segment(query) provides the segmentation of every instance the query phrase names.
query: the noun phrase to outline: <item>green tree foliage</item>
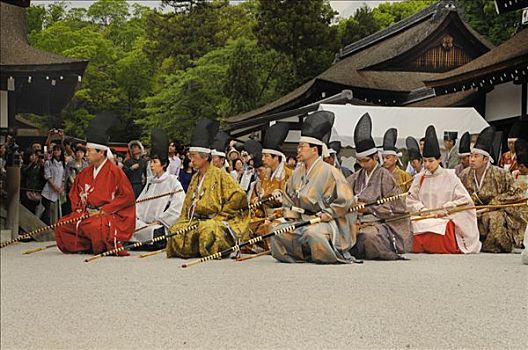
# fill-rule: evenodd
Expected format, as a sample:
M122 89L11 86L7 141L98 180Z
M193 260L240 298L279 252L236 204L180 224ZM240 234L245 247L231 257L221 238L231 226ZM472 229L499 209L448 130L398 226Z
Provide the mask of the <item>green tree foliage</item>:
M228 100L227 115L233 115L250 110L256 107L260 93L258 70L256 62L253 58L255 55L255 43L250 43L247 39L243 39L236 42L230 58L226 76L224 92Z
M372 10L373 16L376 22L380 28L384 28L389 26L407 17L412 15L429 6L438 1L436 0L411 0L407 1L392 3L382 3L377 7Z
M259 43L278 52L283 54L290 60L292 69L290 80L284 83L288 90L320 73L331 64L336 50L335 40L336 36L336 28L330 25L336 13L331 7L327 0L307 0L303 1L289 0L268 0L259 2L257 18L257 24L255 30Z
M142 99L149 94L154 64L148 59L143 50L145 42L144 36L146 19L150 12L147 7L135 6L132 15L128 15L129 10L127 1L113 1L101 0L93 3L88 10L80 11L74 9L62 14L57 21L48 23L45 29L32 31L29 36L30 43L36 47L69 57L89 60L90 62L85 72L81 86L77 91L70 105L63 111L61 120L67 133L82 137L88 121L95 113L105 110L114 110L121 115L123 125L131 127L121 135L125 140L134 134L133 119L142 112L143 104ZM47 12L44 18L51 18Z
M89 121L97 113L104 110L116 111L121 117L121 126L114 136L126 141L149 133L153 126L165 128L172 137L187 141L193 126L199 118L212 118L220 120L261 106L282 96L328 68L339 49L417 12L435 0L415 0L382 4L373 9L363 6L347 19L336 18L328 0L250 0L239 2L224 0L163 0L163 10L155 10L123 0L97 0L87 8L69 8L64 0L45 6L32 6L27 9L29 41L35 47L66 56L90 61L80 86L71 102L60 115L33 119L42 121L43 127L63 127L69 135L83 137ZM499 16L495 14L492 0L458 0L457 6L465 9L465 16L472 26L497 44L509 38L520 18L518 13Z
M346 46L362 38L374 33L418 12L436 2L436 0L412 0L403 2L389 3L383 3L371 10L366 4L356 10L353 16L339 22L338 27L339 39L341 46Z
M463 9L465 18L471 26L475 30L489 39L493 44L498 45L511 37L515 32L521 20L522 10L515 11L499 15L497 14L493 0L457 0L456 2L458 7Z
M166 71L184 70L192 66L193 62L212 50L226 46L227 40L234 39L248 32L251 27L251 18L248 14L249 8L243 5L233 6L226 0L210 2L202 1L195 3L192 11L182 11L174 13L166 13L156 12L149 16L147 25L149 29L146 35L149 42L147 49L150 57L157 60L163 66Z
M195 66L184 71L179 71L162 77L158 88L153 95L145 99L146 105L144 112L148 117L140 118L139 124L149 130L153 127L161 127L166 129L170 136L178 139L188 141L189 133L196 121L202 118L218 119L218 112L225 103L224 98L219 92L223 89L222 83L226 73L228 53L226 49L220 49L207 54L195 62Z
M43 29L46 14L46 10L44 6L30 6L27 11L27 27L28 33L39 32Z
M367 5L364 5L356 10L354 15L345 20L340 21L338 25L338 34L341 46L343 47L350 44L379 30L381 28L376 21L371 10Z
M206 0L162 0L162 5L165 7L171 7L173 8L175 12L187 12L185 13L191 12L197 7L206 3Z
M88 10L87 15L91 18L92 22L104 26L108 26L112 24L116 24L119 25L125 21L129 14L128 9L129 11L127 0L98 0L91 5Z

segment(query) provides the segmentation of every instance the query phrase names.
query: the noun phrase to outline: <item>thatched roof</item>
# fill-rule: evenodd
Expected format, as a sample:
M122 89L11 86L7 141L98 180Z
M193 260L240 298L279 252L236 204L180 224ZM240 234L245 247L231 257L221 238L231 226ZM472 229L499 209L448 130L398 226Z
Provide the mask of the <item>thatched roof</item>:
M29 7L30 5L30 0L0 0L2 2L3 2L17 6L22 7Z
M342 59L362 50L377 43L385 40L396 35L401 37L400 41L402 45L415 44L422 40L431 32L430 29L435 29L443 20L445 16L451 12L457 12L454 1L442 0L384 29L370 35L344 47L338 54L338 59ZM486 38L482 36L463 21L467 30L483 44L491 49L494 46ZM408 30L416 27L421 28L411 33ZM405 51L403 47L398 51ZM434 27L429 27L432 23ZM408 32L407 35L402 33Z
M290 105L294 105L297 101L297 98L304 96L313 86L315 82L315 79L312 79L296 89L281 98L249 112L240 114L236 116L232 117L228 119L228 123L234 123L251 118L251 117L259 115L266 113L271 113L280 107L283 110L288 108Z
M472 45L479 54L487 52L494 46L469 27L460 17L451 1L441 1L387 28L371 35L343 48L338 55L335 63L325 71L288 94L268 104L253 110L227 119L227 123L236 123L259 116L283 111L316 101L317 95L333 86L340 89L352 89L356 94L356 89L387 95L393 93L399 96L397 100L403 103L409 100L406 95L410 95L413 91L427 88L423 80L431 80L437 77L441 73L421 72L411 72L404 69L386 68L386 63L423 52L438 33L451 25L456 26L464 39Z
M508 40L485 54L470 62L458 68L439 75L433 79L429 79L424 83L428 86L434 88L437 93L445 93L446 89L463 85L467 85L468 89L471 84L475 84L484 81L485 85L488 85L488 79L498 83L505 82L513 79L523 72L528 73L528 29L524 29Z
M320 104L343 104L348 103L362 105L371 105L368 103L355 99L351 91L349 90L343 90L337 94L321 99L315 102L298 108L294 108L275 113L264 114L253 118L230 123L223 129L226 131L231 132L232 135L236 135L235 130L244 130L241 134L245 134L247 130L253 130L266 125L271 121L281 120L293 117L303 116L310 112L317 110Z
M406 107L443 107L447 106L456 107L460 107L468 105L472 101L478 97L480 93L474 90L470 90L466 91L460 91L452 94L436 96L425 99L406 105Z
M2 71L19 71L23 72L32 71L40 69L53 70L57 70L72 69L76 70L81 74L83 73L88 61L68 58L31 47L28 43L27 38L26 16L25 14L27 9L0 1L0 30L2 37L0 44L0 64Z
M43 115L54 115L60 113L73 96L88 63L87 60L74 59L58 55L34 48L29 45L27 39L26 12L25 8L3 2L0 2L0 30L2 37L0 44L0 89L12 91L15 97L14 113L33 113Z

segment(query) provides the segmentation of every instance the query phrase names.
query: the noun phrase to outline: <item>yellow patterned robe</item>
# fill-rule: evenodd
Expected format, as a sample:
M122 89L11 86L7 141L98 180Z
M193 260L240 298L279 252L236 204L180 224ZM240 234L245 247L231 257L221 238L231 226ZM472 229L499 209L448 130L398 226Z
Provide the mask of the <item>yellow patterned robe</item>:
M235 180L225 171L210 165L204 176L203 182L199 192L199 174L197 173L192 177L182 209L182 213L177 223L171 227L170 231L174 232L196 222L200 223L198 228L185 234L181 234L171 237L167 243L167 257L177 257L186 258L207 256L219 252L232 246L235 242L223 221L227 222L236 237L244 241L249 238L248 230L250 218L247 208L248 206L246 194ZM190 220L193 198L196 198L196 205L194 211L194 219Z
M412 183L413 178L410 174L396 166L395 170L392 173L396 183L400 188L403 194L404 193L408 192Z
M272 195L275 190L285 190L286 184L293 172L290 168L284 167L284 174L281 179L271 179L271 170L266 168L266 175L264 179L258 180L251 195L251 202L265 198ZM250 229L252 233L252 236L262 235L269 232L271 224L269 217L273 214L277 217L281 217L281 214L272 213L274 208L282 208L282 203L278 201L270 201L272 202L267 202L254 210L251 220ZM270 241L263 241L261 247L266 250L271 249Z
M494 211L485 212L480 215L478 219L478 225L482 243L482 251L496 253L505 252L510 253L514 247L520 248L523 243L523 240L528 218L528 209L524 207L513 208L513 207ZM490 164L485 174L479 190L475 181L475 171L468 167L461 173L460 178L476 205L488 205L503 204L523 199L525 195L519 184L515 182L513 177L508 171Z

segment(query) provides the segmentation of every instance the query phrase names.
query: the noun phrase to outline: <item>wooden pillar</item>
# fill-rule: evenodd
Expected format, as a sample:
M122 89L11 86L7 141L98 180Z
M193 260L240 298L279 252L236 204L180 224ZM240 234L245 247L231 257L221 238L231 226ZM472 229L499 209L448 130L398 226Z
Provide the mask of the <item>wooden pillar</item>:
M526 81L521 84L521 120L528 120L527 114L528 96L527 82Z
M7 217L6 224L7 228L11 230L11 238L14 239L18 237L19 229L19 214L20 192L20 182L21 168L19 162L15 162L15 164L7 167L6 175L7 189Z

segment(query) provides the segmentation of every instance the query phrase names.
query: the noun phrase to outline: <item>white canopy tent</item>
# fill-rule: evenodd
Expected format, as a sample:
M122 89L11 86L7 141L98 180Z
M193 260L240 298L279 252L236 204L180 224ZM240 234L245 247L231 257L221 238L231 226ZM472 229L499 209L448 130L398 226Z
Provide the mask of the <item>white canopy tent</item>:
M337 140L341 141L343 147L354 146L353 136L356 123L365 112L370 114L372 121L372 136L377 146L382 146L383 136L387 129L394 127L398 129L398 136L397 147L405 148L405 138L411 136L420 139L425 135L425 131L428 125L434 125L439 139L442 140L444 131L457 131L460 138L466 130L471 134L476 134L489 125L483 117L473 108L460 107L438 108L412 107L394 107L343 105L323 104L319 106L319 110L332 111L335 115L334 129L331 137L331 141Z

